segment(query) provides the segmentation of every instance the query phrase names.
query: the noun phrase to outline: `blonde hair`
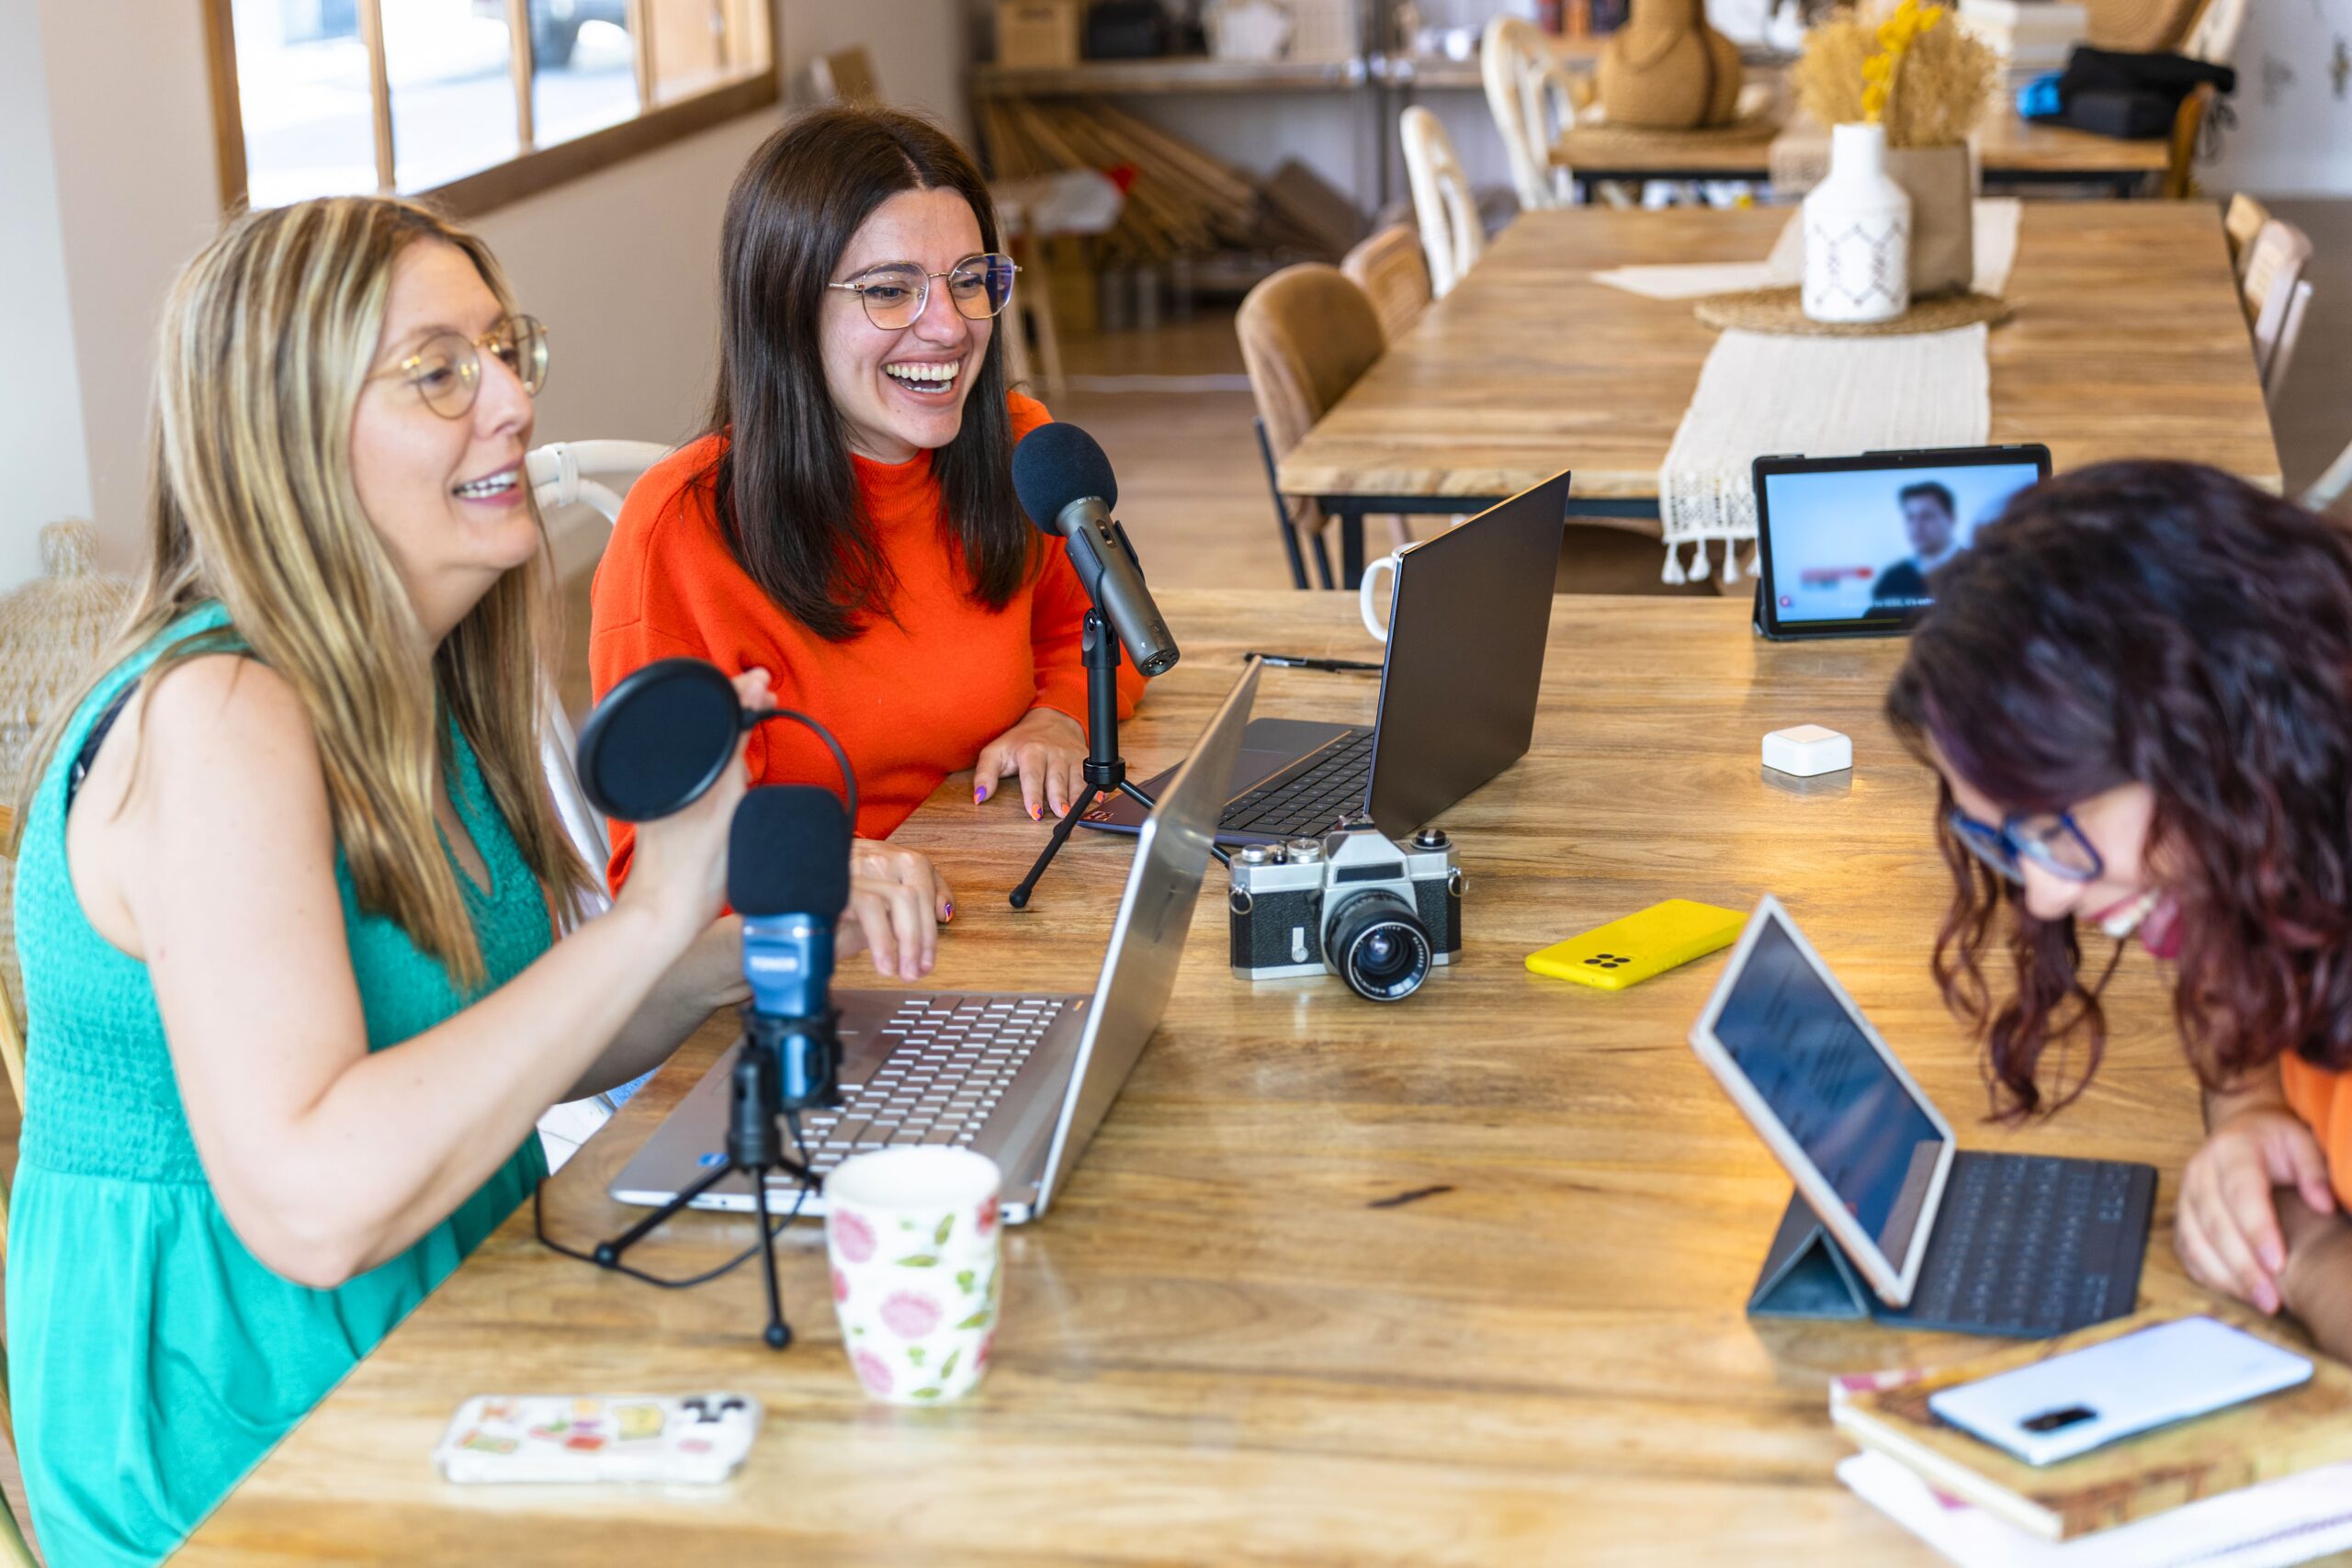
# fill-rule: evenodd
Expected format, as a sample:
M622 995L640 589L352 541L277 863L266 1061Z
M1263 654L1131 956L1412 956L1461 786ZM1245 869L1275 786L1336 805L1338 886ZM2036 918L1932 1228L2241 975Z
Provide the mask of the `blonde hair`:
M315 732L337 840L363 909L388 917L471 989L484 973L458 876L433 817L437 758L451 770L437 731L445 712L474 749L486 786L524 858L557 908L590 880L561 829L538 772L543 717L540 672L553 657L552 560L547 549L501 578L426 660L415 612L384 544L362 510L353 477L349 432L381 330L395 262L412 243L432 241L457 246L509 312L512 298L495 259L479 239L416 203L378 197L324 198L238 216L186 266L170 294L158 335L145 579L128 621L78 695L61 706L26 775L28 800L71 716L102 675L207 600L225 605L232 630L175 644L149 671L149 686L178 663L241 643L296 691Z

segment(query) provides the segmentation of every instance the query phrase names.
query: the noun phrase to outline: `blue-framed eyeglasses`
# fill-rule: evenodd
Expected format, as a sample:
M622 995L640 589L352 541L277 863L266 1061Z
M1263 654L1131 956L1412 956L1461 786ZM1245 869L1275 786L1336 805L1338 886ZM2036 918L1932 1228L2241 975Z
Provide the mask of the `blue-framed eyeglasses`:
M2103 859L2068 812L2010 815L1997 827L1972 818L1955 807L1947 814L1947 823L1962 843L2006 880L2023 884L2022 861L2029 859L2058 877L2081 884L2095 881L2104 873Z

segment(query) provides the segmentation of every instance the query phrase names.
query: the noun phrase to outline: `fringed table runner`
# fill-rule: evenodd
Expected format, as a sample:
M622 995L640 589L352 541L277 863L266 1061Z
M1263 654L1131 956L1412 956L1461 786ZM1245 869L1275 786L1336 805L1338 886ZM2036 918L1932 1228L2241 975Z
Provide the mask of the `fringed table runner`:
M1724 545L1724 583L1740 581L1737 546L1756 537L1751 465L1758 455L1830 454L1917 447L1982 446L1990 438L1988 328L1978 325L1943 332L1871 338L1811 338L1725 330L1711 350L1659 474L1659 505L1667 552L1662 577L1668 583L1705 580L1713 570L1708 545ZM2014 262L2020 208L2016 200L1978 200L1974 219L1978 292L2001 294ZM1766 265L1776 280L1793 281L1802 268L1801 220L1792 220Z

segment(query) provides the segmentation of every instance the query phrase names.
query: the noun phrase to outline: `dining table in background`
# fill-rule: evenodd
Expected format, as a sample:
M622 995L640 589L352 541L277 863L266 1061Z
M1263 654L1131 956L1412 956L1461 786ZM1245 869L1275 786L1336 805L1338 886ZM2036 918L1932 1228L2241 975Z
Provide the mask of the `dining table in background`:
M1360 577L1365 514L1469 513L1571 468L1570 513L1656 519L1659 470L1717 333L1696 319L1690 301L1645 299L1595 280L1594 272L1643 264L1763 261L1795 212L1790 208L1641 209L1580 207L1520 214L1456 288L1372 366L1277 466L1283 493L1313 497L1338 521L1346 583ZM2047 444L2060 470L2108 458L2154 455L2211 464L2276 491L2281 471L2217 205L2200 201L2026 201L2006 299L2014 310L1989 337L1991 442Z
M2151 1161L2163 1175L2142 1296L2157 1306L2202 1300L2174 1262L2168 1236L2177 1171L2201 1137L2198 1100L2154 964L2133 950L2103 992L2111 1034L2097 1084L2054 1121L1992 1125L1973 1047L1939 999L1928 958L1951 883L1930 832L1934 788L1880 716L1899 641L1762 644L1730 601L1558 598L1531 753L1438 819L1458 844L1466 879L1462 959L1401 1003L1370 1004L1327 977L1246 985L1229 973L1223 874L1211 867L1165 1021L1050 1213L1005 1235L1006 1299L991 1371L972 1399L940 1409L869 1404L842 1357L817 1225L796 1225L780 1247L793 1348L766 1349L757 1267L694 1291L659 1291L541 1248L527 1207L508 1221L297 1427L197 1532L175 1562L962 1563L1046 1568L1176 1564L1912 1563L1933 1553L1839 1486L1825 1385L1831 1373L1955 1359L1987 1342L1849 1324L1751 1321L1743 1311L1790 1184L1685 1043L1724 960L1715 956L1615 994L1531 975L1524 953L1673 896L1745 909L1774 892L1958 1128L1964 1146ZM429 1456L459 1402L477 1393L684 1393L718 1389L756 1395L766 1421L738 1479L716 1489L458 1486L439 1479ZM1003 902L1046 830L1000 801L976 808L959 774L896 835L933 856L957 894L932 987L1079 991L1093 986L1134 840L1081 832L1026 912ZM1356 658L1371 650L1351 597L1334 593L1177 591L1159 598L1185 650L1124 731L1125 753L1146 776L1183 755L1253 647ZM605 1196L615 1172L729 1042L731 1018L705 1028L546 1188L549 1232L582 1247L639 1215ZM1268 669L1258 713L1368 723L1377 682L1365 675ZM748 1245L749 1217L695 1213L671 1222L631 1261L673 1277L707 1268ZM1759 769L1763 733L1809 720L1852 737L1854 770L1795 788ZM854 958L837 983L875 983Z
M2114 198L2126 199L2157 191L2171 167L2175 152L2165 137L2123 141L2052 122L2026 120L2007 102L1987 113L1975 139L1978 169L1985 191L2011 194L2040 187L2083 186ZM1647 138L1628 130L1590 137L1574 130L1554 150L1553 162L1586 188L1602 182L1675 181L1770 181L1771 137L1662 131ZM1818 131L1826 158L1827 132Z

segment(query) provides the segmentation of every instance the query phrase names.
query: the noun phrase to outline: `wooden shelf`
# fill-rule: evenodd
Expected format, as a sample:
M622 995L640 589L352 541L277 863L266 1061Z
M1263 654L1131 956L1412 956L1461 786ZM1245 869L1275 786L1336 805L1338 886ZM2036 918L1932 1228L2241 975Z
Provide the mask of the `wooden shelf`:
M1335 62L1257 62L1178 56L1128 61L1087 62L1072 67L1008 67L991 63L975 65L970 77L971 91L979 97L1209 94L1273 91L1349 91L1369 81L1369 66L1362 57Z

